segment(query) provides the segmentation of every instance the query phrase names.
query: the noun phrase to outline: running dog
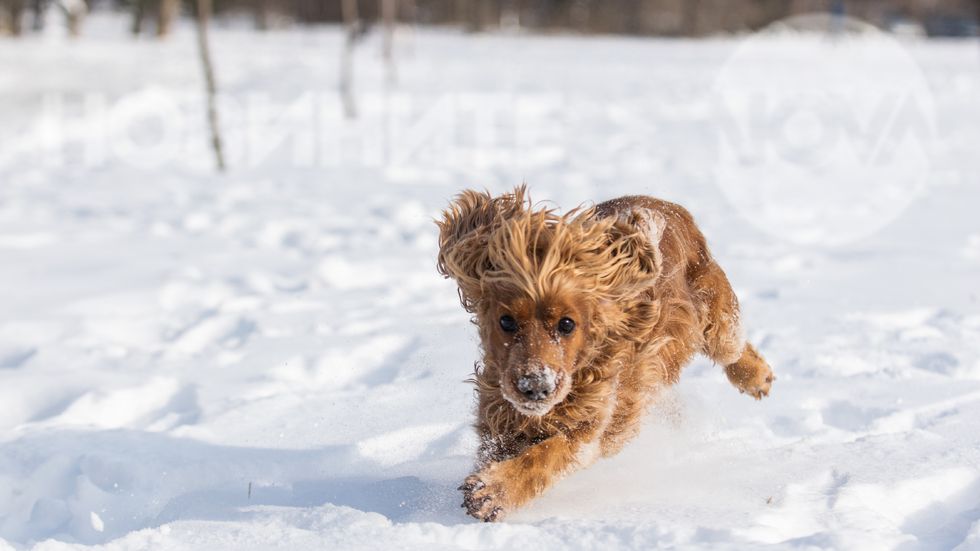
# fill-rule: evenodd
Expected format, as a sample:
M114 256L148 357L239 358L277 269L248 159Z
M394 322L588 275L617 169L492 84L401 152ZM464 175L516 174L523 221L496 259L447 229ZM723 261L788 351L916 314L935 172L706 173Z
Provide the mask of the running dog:
M645 411L661 390L677 382L681 369L699 352L721 365L735 388L757 399L767 396L774 377L764 358L744 339L737 299L722 269L713 259L690 213L676 204L644 196L627 196L559 215L552 209L534 208L523 186L499 197L469 191L461 192L444 212L440 223L438 271L458 284L460 300L478 328L483 356L473 378L479 399L476 426L480 443L476 470L460 488L467 513L486 522L497 521L543 494L561 478L614 454L638 434Z

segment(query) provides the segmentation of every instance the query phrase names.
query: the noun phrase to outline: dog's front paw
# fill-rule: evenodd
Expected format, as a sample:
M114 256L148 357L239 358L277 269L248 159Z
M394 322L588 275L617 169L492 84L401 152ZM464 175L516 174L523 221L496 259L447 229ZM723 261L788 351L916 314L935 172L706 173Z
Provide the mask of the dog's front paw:
M757 400L761 400L764 397L768 397L772 382L775 380L775 376L770 372L767 374L760 374L759 378L751 383L739 386L740 393L746 393L748 394Z
M769 395L772 383L776 379L766 361L752 346L747 344L740 359L733 364L726 366L726 373L731 383L742 393L747 393L758 401Z
M505 497L504 485L496 479L493 472L495 464L491 464L476 474L470 475L458 489L463 492L463 502L461 506L466 508L468 514L485 522L493 522L502 519L507 512L507 508L504 503Z

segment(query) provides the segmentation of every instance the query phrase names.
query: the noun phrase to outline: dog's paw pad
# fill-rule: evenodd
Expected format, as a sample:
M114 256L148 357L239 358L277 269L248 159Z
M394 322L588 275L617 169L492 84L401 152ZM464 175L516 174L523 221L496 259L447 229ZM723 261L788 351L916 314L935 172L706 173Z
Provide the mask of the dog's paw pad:
M479 475L470 475L458 489L463 492L463 501L461 506L467 510L467 514L485 522L493 522L502 518L505 513L505 507L499 503L498 492L494 492Z

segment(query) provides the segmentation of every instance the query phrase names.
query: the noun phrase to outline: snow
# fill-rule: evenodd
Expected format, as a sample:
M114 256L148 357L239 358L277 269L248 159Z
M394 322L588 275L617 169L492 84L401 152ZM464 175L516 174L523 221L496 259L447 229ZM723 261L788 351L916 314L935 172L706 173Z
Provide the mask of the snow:
M861 205L863 193L843 193L833 214L835 181L814 207L783 186L775 196L805 210L789 231L783 218L751 220L780 205L737 205L716 175L734 166L717 153L711 97L740 41L731 37L698 41L603 37L462 35L449 30L401 30L397 37L398 85L386 92L378 35L359 43L354 76L360 119L343 123L336 93L341 29L325 26L259 34L218 24L212 39L231 170L222 176L211 171L193 29L186 21L166 43L128 38L125 17L95 12L75 43L57 33L0 42L0 438L0 549L608 549L641 548L980 549L980 169L974 152L980 139L980 59L975 41L921 41L902 44L927 87L936 132L924 146L930 162L890 166L870 176L920 170L924 185L876 204ZM757 403L737 393L717 367L700 358L654 408L640 438L618 455L570 477L534 504L497 525L465 517L456 487L470 471L475 448L470 377L479 346L453 285L435 273L436 217L452 195L465 187L502 192L525 180L535 197L564 207L641 192L681 203L694 213L740 297L749 338L769 359L778 378L769 398Z

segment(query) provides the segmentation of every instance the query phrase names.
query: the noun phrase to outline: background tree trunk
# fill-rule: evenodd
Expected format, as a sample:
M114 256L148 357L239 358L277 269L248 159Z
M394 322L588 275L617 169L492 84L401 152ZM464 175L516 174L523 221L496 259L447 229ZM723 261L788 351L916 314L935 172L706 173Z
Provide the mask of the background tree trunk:
M170 34L173 21L179 10L180 5L178 0L159 0L157 35L160 38L164 38Z
M213 148L215 155L218 170L223 171L225 167L218 125L216 105L216 89L209 47L207 30L212 8L210 0L198 0L197 8L198 37L200 54L205 75L208 109L208 116Z
M263 31L269 30L272 26L270 1L266 0L252 0L251 5L255 27L257 29Z
M22 32L22 27L21 22L23 11L23 7L22 0L8 0L6 2L10 19L10 31L15 36L19 36Z
M980 0L975 0L974 2L977 21L978 25L980 25Z
M340 83L342 99L346 118L356 118L356 108L354 103L352 86L353 70L353 52L359 28L359 20L357 0L342 0L341 8L346 31L345 47L342 52Z
M75 38L79 36L82 21L88 10L88 4L83 0L61 0L56 3L65 15L67 21L69 36Z
M142 32L142 28L146 13L146 6L147 0L135 0L133 4L133 17L131 27L131 32L134 36L138 36Z
M383 57L386 73L386 84L392 86L396 81L396 74L395 65L393 57L393 39L395 30L397 15L397 0L380 0L380 13L382 21L383 31Z
M45 0L34 0L33 5L33 30L37 32L42 31L44 22L43 20L45 5Z

